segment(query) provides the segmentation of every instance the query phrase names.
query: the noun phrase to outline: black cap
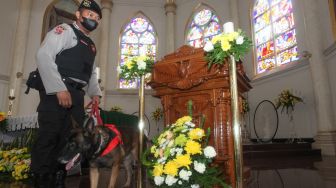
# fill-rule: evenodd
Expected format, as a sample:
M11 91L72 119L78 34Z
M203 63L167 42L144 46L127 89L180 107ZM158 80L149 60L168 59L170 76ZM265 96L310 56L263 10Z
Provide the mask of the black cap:
M83 0L79 6L79 9L83 9L82 8L91 10L97 13L100 17L101 18L102 18L102 14L101 9L97 3L93 0Z

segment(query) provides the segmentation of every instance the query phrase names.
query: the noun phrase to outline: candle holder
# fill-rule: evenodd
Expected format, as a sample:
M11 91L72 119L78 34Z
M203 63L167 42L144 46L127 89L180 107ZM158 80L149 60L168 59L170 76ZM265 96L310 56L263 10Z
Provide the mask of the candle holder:
M12 112L15 98L15 96L9 95L8 98L9 99L8 110L7 116L9 117L12 116Z

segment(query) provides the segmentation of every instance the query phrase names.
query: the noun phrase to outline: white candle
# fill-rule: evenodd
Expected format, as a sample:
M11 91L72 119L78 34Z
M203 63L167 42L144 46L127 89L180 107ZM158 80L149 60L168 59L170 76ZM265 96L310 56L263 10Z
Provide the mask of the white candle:
M100 69L101 68L97 67L96 68L97 79L100 79Z
M233 22L227 22L223 25L224 31L224 33L230 33L234 32L234 26Z
M10 97L14 97L14 89L10 89Z

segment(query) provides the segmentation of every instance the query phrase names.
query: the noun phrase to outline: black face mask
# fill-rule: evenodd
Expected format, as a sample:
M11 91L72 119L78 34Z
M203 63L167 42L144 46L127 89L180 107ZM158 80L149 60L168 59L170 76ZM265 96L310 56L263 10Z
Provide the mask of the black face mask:
M94 20L84 17L83 18L82 16L83 20L81 23L82 26L86 29L91 32L92 31L96 29L98 25L98 23Z

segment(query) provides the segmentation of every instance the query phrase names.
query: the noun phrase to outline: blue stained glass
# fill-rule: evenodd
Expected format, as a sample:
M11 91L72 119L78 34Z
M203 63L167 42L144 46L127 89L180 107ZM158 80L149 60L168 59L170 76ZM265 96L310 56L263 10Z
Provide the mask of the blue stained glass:
M139 17L134 19L131 21L131 26L134 31L139 32L143 32L147 30L149 24L147 20L143 18Z
M152 33L148 32L144 32L141 37L140 39L140 43L143 44L154 44L155 42L155 38Z
M121 38L122 43L138 43L139 41L138 42L138 37L136 33L131 30L128 31L123 35L122 40Z
M214 12L209 9L205 8L194 14L193 20L188 27L186 39L187 43L188 44L192 46L197 48L199 47L203 47L205 42L207 41L215 35L217 35L221 33L221 25L220 25L218 17L214 14Z
M207 9L204 9L200 11L195 15L194 19L195 23L199 25L203 25L210 21L211 15L212 17L212 13L211 11Z

